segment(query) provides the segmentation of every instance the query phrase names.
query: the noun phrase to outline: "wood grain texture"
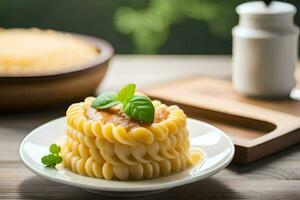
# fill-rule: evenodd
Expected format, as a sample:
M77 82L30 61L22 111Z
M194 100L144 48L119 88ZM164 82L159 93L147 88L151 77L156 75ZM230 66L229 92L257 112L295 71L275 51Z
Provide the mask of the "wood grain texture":
M293 114L296 110L300 111L300 101L291 99L279 99L273 100L269 99L267 102L268 107L263 106L266 100L253 99L250 101L246 102L248 98L238 99L239 95L232 89L230 81L213 78L199 77L194 77L153 86L142 91L153 98L161 100L168 104L178 104L188 114L196 118L209 122L225 131L232 139L236 147L236 151L234 161L239 163L246 164L254 161L269 155L294 144L300 142L300 117ZM271 108L280 107L280 111Z
M153 200L168 199L282 199L300 199L300 144L292 147L266 158L245 166L231 163L228 167L212 177L186 186L176 188L161 194L137 199ZM60 106L36 110L11 113L12 112L0 113L0 199L117 199L99 196L83 191L77 188L55 183L41 178L33 174L23 166L18 157L18 148L21 141L31 130L48 121L64 115L67 105L60 105ZM216 56L116 56L113 61L110 69L104 83L98 90L116 89L127 82L135 82L142 86L146 86L189 76L195 74L215 75L219 77L228 77L230 69L230 57ZM149 66L154 66L155 70L161 69L161 73L156 76L154 76Z

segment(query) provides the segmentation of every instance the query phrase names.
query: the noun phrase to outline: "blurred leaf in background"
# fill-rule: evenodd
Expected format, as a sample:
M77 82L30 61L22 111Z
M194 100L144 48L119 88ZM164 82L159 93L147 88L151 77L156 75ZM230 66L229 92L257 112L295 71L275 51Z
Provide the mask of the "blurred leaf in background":
M172 24L183 23L187 19L201 20L207 22L212 33L222 37L230 37L230 31L235 21L235 13L229 11L233 11L236 5L239 1L202 0L201 0L150 0L149 5L146 9L139 10L126 6L118 8L115 15L115 23L117 28L121 33L130 35L134 43L137 53L157 53L158 48L164 44L168 38Z

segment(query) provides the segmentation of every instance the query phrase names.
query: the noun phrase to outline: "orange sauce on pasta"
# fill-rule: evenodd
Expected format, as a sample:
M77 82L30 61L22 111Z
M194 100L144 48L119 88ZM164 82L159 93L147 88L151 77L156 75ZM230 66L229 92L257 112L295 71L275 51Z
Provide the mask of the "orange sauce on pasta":
M138 122L129 117L121 110L117 107L113 107L105 110L98 110L91 107L88 107L86 111L86 115L88 119L94 121L98 121L100 120L105 124L113 123L115 126L119 125L123 126L126 130L131 130L131 129L149 125L149 124ZM167 119L169 112L164 108L157 109L156 107L155 112L154 123L158 123L166 119Z

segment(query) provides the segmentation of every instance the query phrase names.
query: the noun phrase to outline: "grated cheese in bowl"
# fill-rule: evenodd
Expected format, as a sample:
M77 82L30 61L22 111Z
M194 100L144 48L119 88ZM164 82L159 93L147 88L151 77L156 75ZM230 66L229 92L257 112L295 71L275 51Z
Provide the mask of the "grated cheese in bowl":
M43 30L35 28L29 29L0 29L0 75L12 75L35 74L44 74L60 72L91 62L99 55L99 50L93 45L84 40L67 33L60 32L52 30Z

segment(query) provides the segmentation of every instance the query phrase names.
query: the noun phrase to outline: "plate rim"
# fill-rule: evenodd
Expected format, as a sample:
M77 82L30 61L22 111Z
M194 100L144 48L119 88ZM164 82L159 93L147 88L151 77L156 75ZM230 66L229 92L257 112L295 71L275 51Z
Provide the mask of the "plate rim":
M36 175L41 177L55 182L72 186L79 188L86 189L103 191L116 192L133 192L152 191L156 190L169 189L181 186L202 180L215 174L219 172L225 168L232 160L234 156L235 152L235 148L233 142L230 137L221 130L208 123L198 120L190 118L186 119L190 121L195 121L207 127L209 127L217 131L228 140L232 151L228 158L220 165L216 166L209 170L204 174L197 175L185 180L181 179L176 180L169 183L165 183L161 185L152 185L145 187L137 187L139 186L131 187L106 187L94 185L88 185L84 183L80 183L69 180L61 179L53 177L49 175L43 173L31 166L28 161L24 157L24 155L22 151L29 137L31 137L38 129L42 129L45 126L56 121L62 120L67 117L62 117L49 121L41 125L34 129L28 134L25 137L22 141L19 147L19 155L22 162L25 166L29 170ZM141 180L136 182L143 182ZM109 180L101 180L103 181L107 181ZM93 178L91 177L85 177L88 178ZM52 169L55 170L57 169Z

